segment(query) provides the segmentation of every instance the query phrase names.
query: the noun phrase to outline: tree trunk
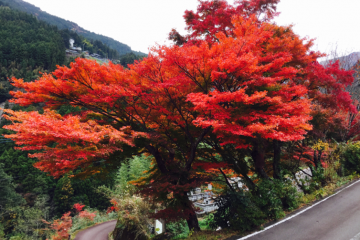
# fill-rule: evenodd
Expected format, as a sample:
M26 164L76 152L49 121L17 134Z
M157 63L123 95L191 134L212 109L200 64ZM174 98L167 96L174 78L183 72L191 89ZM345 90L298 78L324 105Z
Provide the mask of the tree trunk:
M321 167L321 163L320 161L321 157L321 153L317 154L315 153L318 151L314 150L314 160L315 168L317 171L318 167Z
M186 219L190 232L192 229L195 233L196 232L200 231L200 227L199 225L197 216L192 203L189 199L187 193L189 192L184 192L184 193L181 198L182 204L181 204L184 210L184 211L188 213L188 218Z
M257 173L261 178L266 179L270 179L265 170L264 171L265 165L264 151L263 148L256 142L254 142L253 145L253 150L251 151L251 155L253 160L255 164L255 169Z
M196 213L191 202L188 197L187 192L183 192L183 197L181 197L177 200L181 200L181 207L185 212L189 213L187 221L188 226L191 232L192 228L194 232L196 232L200 231L200 229ZM150 145L145 146L149 152L154 156L158 166L162 174L166 175L167 173L168 175L172 174L167 168L165 164L167 162L171 162L172 159L173 161L174 156L173 152L176 152L174 151L169 151L169 156L168 161L165 161L158 150L154 147ZM176 185L177 183L176 182L172 182L172 184ZM186 182L182 184L186 184L188 182ZM188 169L187 174L189 171Z
M281 150L281 142L277 140L273 140L273 148L274 152L273 163L273 175L274 179L278 179L280 180L282 179L281 172L279 164L280 164Z
M200 230L200 229L197 216L194 210L195 209L191 209L191 212L188 219L186 220L190 231L193 230L195 232L199 232Z

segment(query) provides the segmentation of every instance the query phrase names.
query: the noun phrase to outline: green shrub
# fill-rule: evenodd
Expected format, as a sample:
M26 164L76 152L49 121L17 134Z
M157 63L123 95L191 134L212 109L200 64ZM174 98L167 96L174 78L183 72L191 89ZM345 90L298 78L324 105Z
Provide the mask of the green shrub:
M253 192L247 191L227 192L216 199L216 204L219 208L216 213L208 217L207 221L210 227L214 229L218 227L224 228L228 228L239 231L246 231L251 230L265 222L267 220L278 219L285 216L284 210L291 210L297 208L299 204L298 198L298 194L296 189L289 180L282 181L280 180L274 179L272 180L261 180L257 185L257 189Z
M215 200L216 204L219 208L213 215L213 219L209 219L209 224L211 228L215 229L219 227L224 228L236 229L241 231L245 231L250 230L257 226L262 224L265 220L265 215L260 209L254 202L250 193L243 191L237 192L228 192L224 194L220 197Z
M310 168L312 173L312 177L310 183L308 187L308 190L310 193L321 188L321 187L325 185L325 170L324 168L320 166L319 166L316 170L314 166L310 165Z
M185 220L181 220L181 221L174 222L170 222L166 224L166 231L170 233L173 237L174 235L173 239L177 239L186 238L189 234L189 229L187 224Z
M267 201L267 204L264 205L269 207L265 212L270 211L267 215L274 219L279 218L283 216L283 210L289 210L296 209L299 205L299 194L296 188L295 188L290 180L286 179L282 181L277 179L270 180L262 180L258 185L258 192L262 196L266 196L265 199L262 197L260 198Z
M280 181L274 179L273 181L269 180L261 180L257 186L256 195L254 194L253 198L255 203L264 214L265 218L272 219L277 219L285 216L283 209L281 198L283 194L281 190L282 185Z
M349 144L348 144L347 148L343 154L343 164L346 176L347 175L349 175L355 172L358 173L360 173L360 142L353 142Z
M150 231L149 226L152 225L153 221L150 217L155 211L155 206L144 198L135 195L129 196L131 195L124 195L117 198L111 200L114 206L117 210L118 215L118 219L116 228L121 229L125 228L130 229L135 233L140 236L140 235L145 237L150 238ZM114 232L115 237L117 233Z
M209 225L210 218L211 219L213 218L213 214L211 214L205 217L205 218L197 220L199 221L199 225L201 230L211 230L211 227Z

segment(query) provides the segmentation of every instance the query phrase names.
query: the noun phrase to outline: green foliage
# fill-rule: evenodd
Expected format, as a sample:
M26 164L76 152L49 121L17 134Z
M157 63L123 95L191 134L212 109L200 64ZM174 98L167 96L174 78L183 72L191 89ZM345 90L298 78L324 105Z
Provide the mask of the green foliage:
M12 182L12 178L4 172L3 168L3 164L0 164L0 177L1 181L0 190L0 205L2 208L7 207L12 207L24 203L24 199L20 195L16 193L14 186Z
M35 159L29 158L27 156L28 152L18 151L20 150L15 150L11 147L9 147L1 154L0 159L0 163L2 163L5 171L8 175L16 177L14 182L17 186L16 190L21 193L25 194L30 192L38 194L48 194L55 185L54 179L37 169L33 167L34 162L35 164Z
M79 112L82 110L78 107L74 107L70 105L61 105L59 109L57 110L59 114L61 114L63 116L67 114Z
M128 164L124 163L122 163L120 168L117 174L115 181L115 183L119 191L119 193L121 192L125 192L128 185L129 177L129 168Z
M52 190L55 186L55 182L53 178L49 176L45 173L33 167L35 160L27 157L28 152L25 152L13 149L13 143L4 143L0 145L0 164L2 164L4 172L8 175L14 177L13 181L16 186L16 191L23 194L28 202L28 204L33 204L33 200L37 197L29 195L51 194ZM1 134L9 132L3 129L0 129Z
M296 188L292 186L290 181L286 180L282 181L275 179L270 180L261 180L257 187L256 194L257 195L253 194L254 201L268 219L277 219L281 218L285 216L284 210L293 209L298 207L297 194Z
M129 163L129 181L137 180L138 178L143 176L147 170L148 171L150 168L151 159L147 157L143 155L141 156L135 156Z
M189 234L189 229L187 224L185 220L179 220L181 221L174 222L170 222L166 224L166 231L170 233L173 237L174 235L173 239L179 239L186 238ZM199 223L200 225L200 222Z
M111 206L109 198L103 194L96 190L98 186L105 184L109 186L111 185L111 177L107 182L100 179L92 178L83 179L75 178L71 178L67 176L64 176L57 182L54 194L54 201L56 208L56 213L59 217L64 213L71 210L73 205L76 203L81 203L86 205L92 208L96 208L100 210L104 210Z
M72 204L71 199L74 194L74 190L73 190L70 178L68 176L64 176L57 182L54 194L54 201L56 208L57 215L60 216L64 213L72 209Z
M42 220L44 219L47 220L49 219L49 208L46 204L48 200L48 196L38 197L33 207L29 207L23 206L25 207L18 208L18 212L16 225L13 231L20 235L34 238L45 237L47 233L43 230L46 226Z
M133 64L136 60L140 60L145 56L143 55L139 55L135 54L132 52L121 56L120 59L120 63L122 66L127 68L128 66L128 64Z
M7 79L11 77L22 78L26 81L33 81L39 77L39 72L51 71L55 69L57 64L62 65L65 60L65 48L62 37L57 28L39 20L35 17L25 13L11 10L8 8L0 8L0 40L0 103L10 98L9 92L12 88Z
M97 191L96 190L98 186L105 184L111 186L112 178L110 174L108 181L104 181L96 178L96 176L89 178L85 179L71 178L71 182L74 193L70 200L71 206L76 203L81 203L86 205L92 208L96 208L100 210L104 210L111 206L110 199Z
M31 207L27 206L20 206L14 207L7 209L6 215L5 213L2 218L4 225L4 233L6 233L6 237L12 239L43 239L47 236L47 232L44 229L48 226L42 220L49 220L49 207L47 204L48 196L44 195L45 196L39 196L36 200L34 206Z
M4 228L3 224L0 222L0 239L5 239L5 235Z
M118 222L115 228L120 230L126 228L132 231L138 236L144 236L150 239L150 231L149 227L154 220L149 217L155 212L155 206L145 199L135 195L129 196L131 195L124 195L118 198L114 198L113 201L118 209Z
M216 205L220 208L213 214L214 218L209 220L209 224L211 228L215 229L219 227L223 229L228 228L232 229L236 229L240 231L245 231L250 230L257 226L261 224L265 221L265 215L252 199L251 192L239 191L237 192L228 192L224 194L220 197L215 200Z
M360 143L358 140L357 142L353 142L348 144L347 148L343 155L344 159L343 161L343 165L345 170L345 174L349 175L354 172L359 173L360 173Z
M309 188L310 192L311 192L318 189L322 186L324 185L325 181L325 170L323 167L319 166L316 168L315 167L311 165L310 167L312 174L311 182L310 183Z
M219 226L224 229L229 228L235 230L246 231L251 230L268 220L278 219L285 216L284 210L291 210L297 208L299 204L297 190L292 186L290 181L282 181L275 179L270 180L262 180L257 184L257 188L255 192L245 191L241 190L237 191L228 191L216 199L215 202L219 208L213 215L208 218L207 222L211 228L215 229Z
M135 186L129 183L131 181L135 181L141 177L146 176L146 171L150 170L150 165L151 161L149 157L143 156L136 156L131 159L127 162L123 162L116 175L115 180L115 185L113 189L109 189L105 187L101 187L99 190L104 194L109 197L117 196L127 194L133 194L136 190Z

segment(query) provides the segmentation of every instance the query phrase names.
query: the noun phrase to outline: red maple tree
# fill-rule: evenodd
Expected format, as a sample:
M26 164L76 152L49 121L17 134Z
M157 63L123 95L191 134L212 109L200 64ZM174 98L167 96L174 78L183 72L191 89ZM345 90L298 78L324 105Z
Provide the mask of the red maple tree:
M266 145L274 142L274 158L279 157L279 142L303 140L305 134L313 129L310 123L315 105L323 109L329 108L353 109L344 87L352 81L351 74L341 70L335 65L325 68L315 62L322 54L309 51L313 41L307 41L294 34L290 27L280 27L268 22L275 14L277 0L239 1L235 7L220 1L201 1L197 13L186 12L188 29L194 31L182 39L182 44L171 46L160 46L152 49L148 57L126 69L114 64L100 65L91 60L77 59L70 68L60 67L51 74L44 74L38 81L28 82L13 78L13 85L26 91L11 92L15 103L25 106L35 103L45 103L45 113L5 111L8 119L14 123L5 127L17 133L5 136L12 139L24 150L36 150L40 152L31 155L39 160L35 166L57 177L74 169L88 167L98 159L106 159L121 152L125 145L135 146L153 156L156 164L150 175L139 186L143 194L151 197L153 201L161 202L164 209L158 212L154 217L186 218L190 229L200 230L194 207L187 197L189 191L211 180L215 169L219 169L218 173L229 167L230 152L228 146L235 151L242 149L250 151L257 173L262 177L267 178L265 162ZM55 110L65 104L83 108L80 114L58 115ZM338 101L326 102L335 96ZM248 169L244 167L243 176L248 174ZM210 157L205 161L204 156Z

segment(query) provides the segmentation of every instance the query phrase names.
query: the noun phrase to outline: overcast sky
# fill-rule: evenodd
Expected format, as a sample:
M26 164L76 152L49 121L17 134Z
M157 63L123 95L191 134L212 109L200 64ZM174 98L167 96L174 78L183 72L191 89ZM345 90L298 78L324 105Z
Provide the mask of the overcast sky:
M157 43L162 44L166 41L168 34L173 27L184 34L185 23L182 16L185 10L195 10L198 3L196 0L85 0L24 0L39 7L44 11L73 22L86 29L115 39L130 46L133 50L148 53L148 48ZM319 50L323 52L331 52L337 45L337 51L341 54L360 51L359 27L360 19L360 0L282 0L278 6L278 10L282 13L274 20L280 25L294 24L294 31L302 37L316 38L314 50ZM228 0L231 4L234 0Z

